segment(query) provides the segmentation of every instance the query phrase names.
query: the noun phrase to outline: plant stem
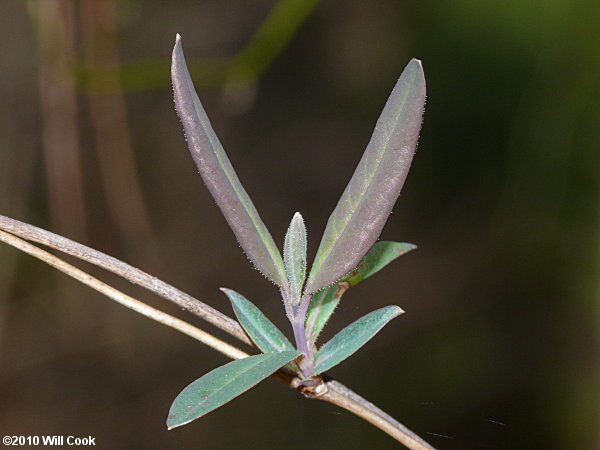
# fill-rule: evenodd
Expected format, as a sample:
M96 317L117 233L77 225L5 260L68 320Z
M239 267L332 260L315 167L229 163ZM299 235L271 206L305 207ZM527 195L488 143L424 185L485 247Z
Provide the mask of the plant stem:
M225 342L191 325L184 321L165 313L129 296L99 280L85 272L69 264L63 260L9 233L0 230L0 241L5 243L41 260L121 304L144 316L175 329L207 345L233 359L240 359L250 355Z
M0 240L45 262L129 308L149 318L171 327L210 346L233 359L240 359L250 355L225 342L181 320L153 308L117 290L44 250L26 242L16 236L44 244L113 272L134 283L144 287L190 311L245 342L250 341L239 325L232 319L173 287L121 261L58 235L22 222L0 215ZM411 450L434 449L430 445L390 416L337 381L328 381L322 384L313 392L306 390L299 379L280 369L272 376L303 392L305 396L329 402L347 410L376 426ZM237 326L231 327L225 325L231 322ZM235 332L238 327L241 333Z
M291 322L294 335L296 346L298 351L304 353L304 355L308 357L308 349L306 345L306 341L304 333L303 334L304 329L301 322L295 320Z
M297 349L306 356L299 363L300 368L305 378L310 378L313 374L313 368L312 353L307 343L306 336L304 328L304 320L295 319L291 322Z
M334 380L326 382L327 391L317 398L337 405L355 414L379 428L409 448L415 450L430 450L434 448L417 435L373 404L369 402L340 383Z
M312 348L309 344L306 336L305 324L308 305L312 297L311 295L305 295L298 306L291 321L297 348L301 352L306 356L304 357L300 363L300 367L305 377L308 378L312 377L313 373L314 365Z
M64 237L26 223L4 216L0 215L0 229L29 241L39 243L73 256L102 268L118 275L134 284L141 286L174 303L184 309L203 319L249 345L253 344L240 325L234 320L217 310L161 280L115 258Z

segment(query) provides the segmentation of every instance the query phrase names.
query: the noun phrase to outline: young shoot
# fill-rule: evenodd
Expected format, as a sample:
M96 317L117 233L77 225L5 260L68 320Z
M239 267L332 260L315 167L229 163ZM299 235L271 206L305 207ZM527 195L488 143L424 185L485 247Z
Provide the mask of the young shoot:
M295 341L294 345L250 300L230 289L222 289L231 301L235 314L246 333L263 353L231 362L208 373L185 388L174 401L167 420L168 427L173 428L189 423L238 396L281 368L294 373L305 386L317 386L323 382L321 375L357 351L391 320L404 312L397 306L388 306L368 313L343 329L323 345L317 346L317 338L347 289L372 275L400 256L416 247L410 244L386 241L377 241L405 182L416 149L425 103L425 80L420 60L412 59L401 74L378 120L372 137L354 173L329 219L311 268L307 271L307 236L304 221L300 213L294 214L285 237L282 255L237 175L212 127L193 86L182 49L181 37L177 35L171 66L175 105L183 126L189 149L203 179L244 251L256 268L279 288L287 317L291 324Z

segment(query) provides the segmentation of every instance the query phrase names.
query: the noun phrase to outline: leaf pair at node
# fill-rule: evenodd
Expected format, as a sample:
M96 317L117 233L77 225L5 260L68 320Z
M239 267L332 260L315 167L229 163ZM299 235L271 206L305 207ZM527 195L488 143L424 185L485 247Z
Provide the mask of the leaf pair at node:
M239 293L229 289L222 289L231 301L238 320L250 338L263 353L229 363L212 371L195 381L181 392L172 405L167 423L172 428L188 423L236 397L281 368L295 373L304 382L309 383L320 379L318 375L333 367L355 352L369 340L390 320L403 312L398 306L389 306L374 311L351 323L318 349L316 344L317 338L346 290L376 272L401 255L413 249L414 245L387 241L376 242L403 186L415 152L425 103L425 81L420 61L412 59L399 78L378 120L372 137L351 179L329 219L311 268L307 271L307 238L305 224L299 212L294 215L285 237L282 255L237 176L198 98L185 62L180 35L176 36L171 69L176 110L181 120L192 156L204 181L247 256L258 270L279 287L295 339L295 345L253 304Z
M236 317L246 332L263 354L254 356L231 362L212 371L193 382L180 393L172 404L167 421L168 429L184 425L206 414L236 397L257 384L282 367L293 372L298 371L298 365L293 361L301 355L283 333L262 312L259 308L239 293L230 289L222 288L232 304ZM335 366L355 352L369 340L390 320L403 312L398 306L389 306L369 313L346 327L321 347L315 355L315 375L322 373ZM415 248L413 245L390 242L378 242L365 257L359 266L340 282L352 286L373 274L401 255ZM331 287L322 293L339 292L337 296L322 295L322 301L316 304L312 303L307 322L312 317L321 329L327 320L341 296L342 290Z

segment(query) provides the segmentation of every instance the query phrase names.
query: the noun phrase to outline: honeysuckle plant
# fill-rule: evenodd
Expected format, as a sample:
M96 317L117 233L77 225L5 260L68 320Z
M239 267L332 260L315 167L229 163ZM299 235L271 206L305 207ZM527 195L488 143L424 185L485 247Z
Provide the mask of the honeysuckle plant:
M412 59L401 74L378 120L372 137L352 177L330 217L310 270L307 264L307 235L304 220L299 212L293 215L283 243L283 256L239 179L212 127L194 88L183 54L181 39L178 34L173 52L171 70L176 110L182 122L189 149L204 181L244 251L254 266L279 289L287 317L291 323L294 339L294 344L251 302L241 294L231 289L222 289L231 302L237 319L250 339L264 353L236 360L214 370L194 381L179 394L172 404L167 421L169 429L186 424L223 405L280 369L294 373L302 386L315 387L322 383L322 374L355 353L393 318L403 313L399 306L388 306L369 313L343 329L327 342L319 346L318 337L347 289L374 274L396 258L415 248L412 244L377 240L405 182L416 149L425 103L425 79L420 61Z
M369 422L412 450L433 449L431 445L375 405L324 373L355 352L370 339L390 320L402 312L398 306L389 306L370 313L349 325L324 344L318 343L318 337L346 290L372 275L401 255L415 248L412 244L383 241L376 242L403 185L415 151L425 100L425 83L420 61L412 59L402 73L385 106L363 157L329 220L310 271L307 267L305 224L299 212L294 215L285 237L282 256L239 180L210 124L191 82L181 47L181 38L177 36L172 62L172 74L176 108L184 127L190 150L204 180L251 262L280 289L286 314L293 329L294 344L251 302L233 290L222 289L231 301L237 321L173 286L133 266L92 248L33 225L0 214L0 241L44 262L137 313L180 332L222 353L235 361L216 369L192 383L180 393L172 404L167 421L168 428L181 426L217 408L271 375L310 398L325 401L338 406ZM206 331L132 297L34 244L41 244L102 268L150 291L217 327L242 342L253 345L264 353L253 356Z

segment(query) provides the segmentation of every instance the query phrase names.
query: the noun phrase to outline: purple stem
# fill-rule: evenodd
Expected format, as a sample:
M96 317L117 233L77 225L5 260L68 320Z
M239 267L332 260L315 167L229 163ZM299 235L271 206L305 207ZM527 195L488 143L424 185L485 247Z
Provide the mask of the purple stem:
M307 343L304 327L303 321L294 320L292 322L292 326L296 343L297 349L306 356L300 361L299 366L305 378L309 378L312 377L313 365L312 358L312 354Z
M292 306L290 297L289 288L287 287L287 283L284 283L284 285L280 287L280 292L282 296L283 301L286 314L288 318L292 323L294 316L293 306Z
M297 308L295 309L294 314L294 318L299 320L301 319L303 323L306 319L306 317L309 305L312 298L312 294L306 294L301 300Z
M307 343L306 336L303 324L301 321L294 320L292 323L293 330L297 348L300 352L304 353L308 359L310 358L309 349Z
M308 343L306 336L305 325L306 315L312 296L310 295L305 295L302 299L295 312L293 319L291 321L297 348L301 352L306 356L301 362L300 367L303 373L307 378L312 377L313 365L313 357L311 348Z

